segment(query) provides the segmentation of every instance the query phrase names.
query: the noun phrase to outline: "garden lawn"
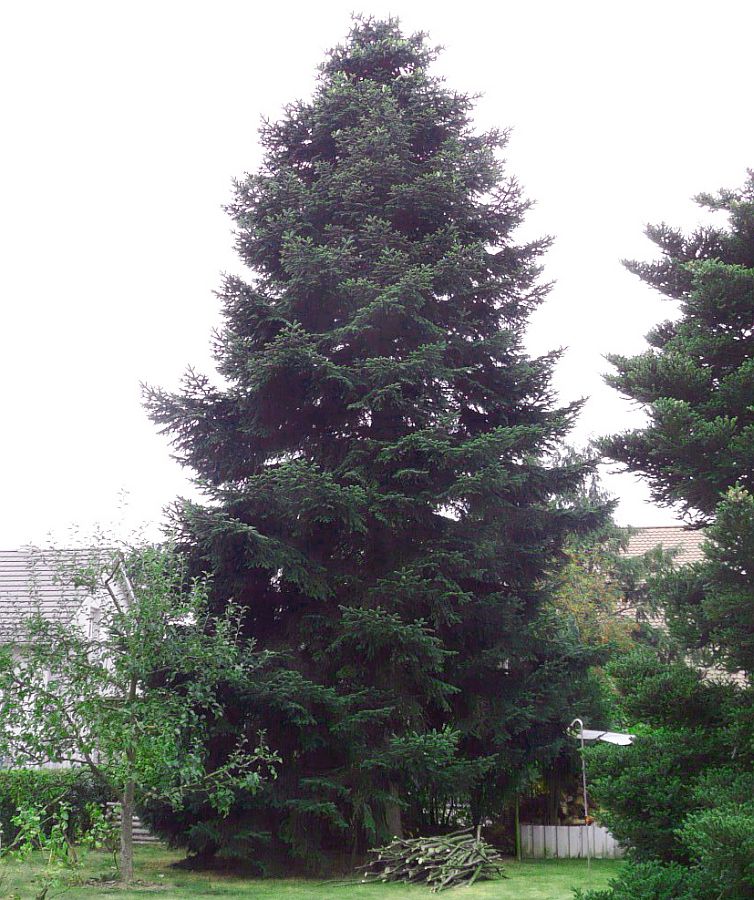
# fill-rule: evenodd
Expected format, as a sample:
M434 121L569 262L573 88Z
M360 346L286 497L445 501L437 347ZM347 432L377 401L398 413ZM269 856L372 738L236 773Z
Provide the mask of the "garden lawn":
M135 878L144 883L128 890L99 884L51 890L47 900L62 895L67 900L92 900L99 897L113 897L122 900L137 898L231 898L254 900L419 900L434 897L426 887L375 883L365 884L349 880L258 879L211 873L197 873L171 868L171 864L181 858L180 854L162 848L147 847L136 849ZM572 900L572 887L604 887L609 879L616 876L621 865L619 861L596 860L588 872L586 862L579 860L550 860L505 863L507 878L443 892L439 896L455 900ZM41 857L30 863L22 864L4 860L0 864L0 898L15 897L31 900L35 895L34 875L42 871L43 863ZM91 854L87 861L85 878L107 877L112 859L102 854Z

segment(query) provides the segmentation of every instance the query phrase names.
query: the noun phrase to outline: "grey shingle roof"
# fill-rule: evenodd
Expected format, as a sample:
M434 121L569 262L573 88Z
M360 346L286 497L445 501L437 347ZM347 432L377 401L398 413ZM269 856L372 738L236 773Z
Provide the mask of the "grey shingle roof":
M86 587L76 585L71 581L74 570L87 565L92 559L92 551L54 550L41 550L34 548L23 548L18 550L0 551L0 642L21 637L23 621L38 613L52 621L70 621L84 602L93 595Z
M660 526L635 528L630 538L625 552L625 556L639 556L659 546L666 550L673 550L677 551L674 561L675 565L684 565L700 561L704 558L702 551L702 545L705 539L705 533L700 530L688 530L681 526Z

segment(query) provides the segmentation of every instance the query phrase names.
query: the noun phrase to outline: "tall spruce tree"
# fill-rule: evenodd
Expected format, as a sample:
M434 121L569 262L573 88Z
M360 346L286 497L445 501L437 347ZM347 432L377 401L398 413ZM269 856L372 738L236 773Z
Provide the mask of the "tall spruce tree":
M230 213L237 224L237 246L250 278L226 277L220 296L226 321L214 348L224 387L190 371L179 394L147 389L149 415L172 439L181 462L194 470L207 502L178 504L175 525L199 566L212 571L216 604L241 603L249 632L271 655L267 673L236 701L255 711L282 763L279 779L242 807L225 831L193 828L193 848L222 845L229 832L274 840L305 856L374 841L401 830L401 813L426 828L443 824L435 807L465 796L477 815L490 810L526 767L556 754L590 656L563 635L555 621L540 616L546 578L568 533L591 527L604 511L577 507L567 499L592 468L586 461L552 462L579 404L556 409L549 376L557 354L530 359L521 344L528 316L548 292L540 277L540 258L548 240L518 243L513 235L529 206L498 156L506 134L473 132L470 98L450 90L428 70L435 56L422 33L404 37L395 20L357 19L346 43L328 54L313 101L295 103L260 132L266 158L260 171L238 182Z
M754 281L754 173L750 173L743 189L696 197L702 207L727 214L729 225L702 226L689 235L666 225L648 227L647 234L661 250L661 258L653 263L627 262L628 268L665 297L680 303L680 316L655 327L646 337L651 349L635 357L608 356L617 371L606 379L620 392L640 404L649 415L648 426L616 435L602 442L608 456L648 479L655 499L664 504L679 503L692 520L702 523L710 520L725 491L738 482L747 489L753 488L754 470Z

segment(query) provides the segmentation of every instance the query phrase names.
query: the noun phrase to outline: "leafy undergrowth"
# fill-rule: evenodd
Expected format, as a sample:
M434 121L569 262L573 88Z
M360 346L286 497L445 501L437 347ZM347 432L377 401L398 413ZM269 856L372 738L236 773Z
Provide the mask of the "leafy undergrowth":
M435 896L422 886L391 884L362 884L354 880L323 880L242 878L228 874L191 872L173 866L181 858L181 854L157 847L137 848L134 873L139 883L127 890L107 882L112 879L111 858L104 854L91 853L83 879L100 879L81 886L50 891L47 900L63 897L67 900L91 900L101 897L111 897L126 900L150 897L168 900L198 897L250 900L419 900ZM600 888L619 873L620 861L594 860L590 872L581 860L506 862L505 869L507 878L452 890L441 896L462 900L572 900L572 887ZM7 861L0 863L0 900L32 900L36 894L33 877L44 868L42 858L22 865Z

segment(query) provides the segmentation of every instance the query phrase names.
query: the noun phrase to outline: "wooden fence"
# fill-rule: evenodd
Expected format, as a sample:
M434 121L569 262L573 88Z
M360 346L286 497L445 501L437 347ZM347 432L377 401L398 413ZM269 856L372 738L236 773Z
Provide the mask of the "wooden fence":
M623 856L623 850L606 828L597 825L557 826L550 826L527 824L520 825L521 833L521 849L523 858L585 858L589 855L593 858L619 858Z

